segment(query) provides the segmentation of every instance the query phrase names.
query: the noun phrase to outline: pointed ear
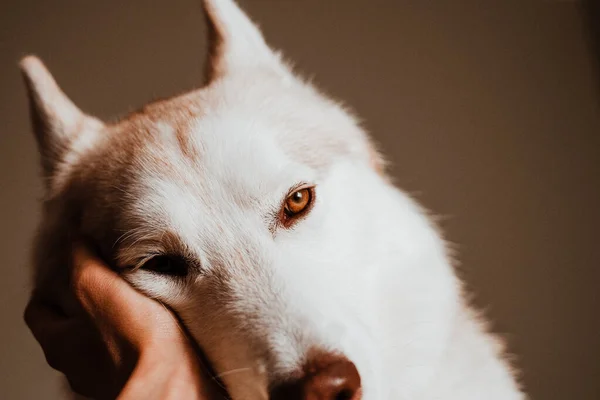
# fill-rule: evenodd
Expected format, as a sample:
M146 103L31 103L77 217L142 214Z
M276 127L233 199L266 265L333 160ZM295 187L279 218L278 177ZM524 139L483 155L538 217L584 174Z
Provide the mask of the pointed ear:
M266 43L259 29L239 7L234 0L203 0L204 7L208 30L209 53L206 68L206 79L207 83L226 75L248 67L267 66L276 71L284 71L283 66L279 59L279 55L273 52Z
M64 94L42 62L36 56L27 56L21 60L20 65L27 91L33 128L40 153L44 174L47 179L53 175L56 165L65 155L76 137L99 128L103 125L96 119L86 115Z

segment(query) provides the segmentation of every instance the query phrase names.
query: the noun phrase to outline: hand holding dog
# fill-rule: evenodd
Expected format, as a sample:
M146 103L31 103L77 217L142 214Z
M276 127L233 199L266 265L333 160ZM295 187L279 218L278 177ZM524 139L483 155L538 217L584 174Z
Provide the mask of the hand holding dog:
M25 313L25 320L43 349L50 366L65 374L73 390L82 395L94 398L145 399L178 399L182 398L204 400L214 398L215 389L203 374L196 354L174 316L163 306L137 292L117 275L83 249L77 248L74 254L74 266L72 276L72 290L65 289L61 299L42 297L41 291L34 293ZM78 306L73 307L73 298Z

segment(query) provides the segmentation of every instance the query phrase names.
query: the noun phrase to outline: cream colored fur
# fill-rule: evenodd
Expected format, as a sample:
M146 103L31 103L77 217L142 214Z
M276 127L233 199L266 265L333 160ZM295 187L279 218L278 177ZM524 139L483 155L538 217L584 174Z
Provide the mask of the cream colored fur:
M212 40L207 85L196 91L154 103L120 121L106 124L84 114L66 98L39 60L28 56L21 63L29 90L47 187L43 218L36 245L36 284L65 275L70 238L84 237L138 289L170 306L180 317L235 400L266 400L269 386L297 371L312 348L335 350L354 362L362 376L363 400L399 399L502 400L524 399L498 343L469 308L439 232L418 204L384 178L380 159L366 134L347 111L295 76L284 62L266 45L260 32L232 0L205 0ZM315 185L316 201L310 213L289 230L275 224L276 213L289 189L304 183ZM175 278L138 268L151 256L164 253L183 255L195 265L186 278Z

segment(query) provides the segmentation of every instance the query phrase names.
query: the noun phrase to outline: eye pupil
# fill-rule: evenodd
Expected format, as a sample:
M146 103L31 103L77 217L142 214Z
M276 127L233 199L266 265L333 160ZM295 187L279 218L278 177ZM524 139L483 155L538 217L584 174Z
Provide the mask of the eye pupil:
M299 203L300 203L303 201L304 197L304 191L299 191L294 193L292 198L294 202Z
M188 272L187 261L181 257L175 256L161 255L154 257L145 263L142 267L143 269L154 272L159 274L173 276L186 276Z

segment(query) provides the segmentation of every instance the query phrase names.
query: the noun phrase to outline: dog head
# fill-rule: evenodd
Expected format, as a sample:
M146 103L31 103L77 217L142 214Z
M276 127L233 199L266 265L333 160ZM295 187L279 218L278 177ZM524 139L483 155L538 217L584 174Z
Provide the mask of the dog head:
M80 111L61 91L40 61L31 56L22 60L46 185L45 213L38 242L37 283L53 278L66 263L57 253L71 234L84 238L136 288L173 308L203 350L233 399L340 399L379 398L386 352L381 319L396 313L411 334L416 336L419 319L427 317L424 305L431 291L443 292L444 285L410 288L417 281L406 278L392 290L391 283L421 257L442 258L441 251L420 251L438 240L419 210L390 186L382 175L381 161L364 132L347 111L298 78L267 45L258 29L231 0L206 0L205 6L211 41L206 83L201 89L166 100L155 102L119 121L106 124ZM382 310L382 298L404 289L409 300L396 308ZM406 224L401 232L387 220L396 212L391 202L404 204L399 220ZM418 302L422 314L405 311ZM404 257L392 270L389 260ZM405 240L405 246L395 246L397 239Z

